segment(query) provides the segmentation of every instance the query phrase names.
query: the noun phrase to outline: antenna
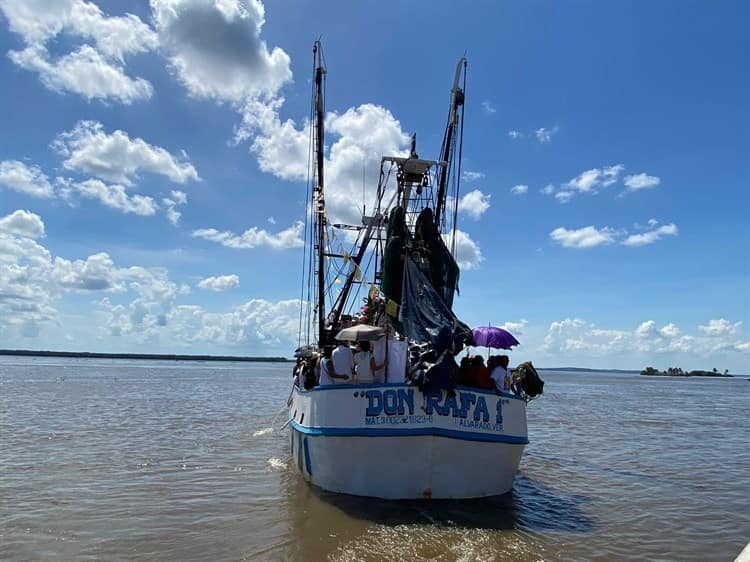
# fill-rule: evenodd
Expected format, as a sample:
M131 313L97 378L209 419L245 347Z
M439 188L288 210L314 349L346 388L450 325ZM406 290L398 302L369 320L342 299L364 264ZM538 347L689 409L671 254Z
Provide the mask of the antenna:
M366 216L366 205L365 201L366 193L365 189L366 183L365 179L366 175L366 158L363 154L362 161L362 191L363 209L362 213L363 217Z

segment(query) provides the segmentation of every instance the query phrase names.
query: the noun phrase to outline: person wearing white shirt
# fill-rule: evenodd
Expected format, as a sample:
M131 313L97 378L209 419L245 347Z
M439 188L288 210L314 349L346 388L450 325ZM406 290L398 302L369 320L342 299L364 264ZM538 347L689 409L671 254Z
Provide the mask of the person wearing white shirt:
M340 342L330 355L331 359L328 368L328 373L334 380L334 384L349 380L353 373L354 369L354 363L353 354L351 350L345 342Z
M324 348L322 356L320 357L317 365L318 373L318 385L322 386L335 384L335 380L330 375L330 370L332 369L331 360L331 352L330 348Z
M363 341L358 343L360 350L354 356L354 361L356 372L355 378L357 383L366 384L370 384L375 382L375 373L384 367L386 362L382 365L376 365L375 359L370 349L370 341Z
M509 367L509 357L506 355L502 355L497 358L497 366L492 371L490 376L494 383L496 389L501 392L510 392L512 379L511 373Z
M386 355L388 350L387 347L387 335L371 343L371 351L376 364L381 363L381 368L374 371L374 382L379 383L384 383L386 380L386 371L387 359Z

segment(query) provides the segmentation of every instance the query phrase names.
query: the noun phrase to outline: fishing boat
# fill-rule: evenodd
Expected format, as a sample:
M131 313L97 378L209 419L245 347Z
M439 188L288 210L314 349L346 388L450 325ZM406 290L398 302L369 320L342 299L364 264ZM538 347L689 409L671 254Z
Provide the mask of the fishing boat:
M311 164L299 347L296 351L299 372L288 402L292 458L303 478L319 488L332 492L389 499L457 499L499 495L510 491L528 438L526 412L529 396L519 385L514 392L456 385L456 356L467 346L475 345L471 329L457 318L452 308L459 281L459 268L455 259L457 216L461 170L466 59L461 57L455 72L446 127L438 160L420 159L413 136L409 153L382 156L378 184L369 210L364 208L361 225L334 224L329 218L326 207L324 105L326 69L319 42L313 48L314 63L313 100L311 107ZM331 347L346 341L371 341L375 365L381 369L375 380L363 382L350 372L337 384L304 384L305 373L313 378L329 355ZM341 249L346 241L352 242L349 250Z

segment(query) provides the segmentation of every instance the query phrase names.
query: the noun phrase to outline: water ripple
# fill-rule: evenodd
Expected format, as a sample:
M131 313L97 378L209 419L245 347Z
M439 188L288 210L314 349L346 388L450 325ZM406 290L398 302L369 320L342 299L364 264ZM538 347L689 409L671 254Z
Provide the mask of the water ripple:
M503 497L459 502L387 502L325 493L304 483L288 455L288 432L279 430L290 385L289 369L282 365L0 358L0 560L384 560L733 560L750 535L747 491L750 487L750 451L747 419L750 385L739 379L644 380L637 376L606 373L545 373L547 394L529 406L530 439L513 492Z

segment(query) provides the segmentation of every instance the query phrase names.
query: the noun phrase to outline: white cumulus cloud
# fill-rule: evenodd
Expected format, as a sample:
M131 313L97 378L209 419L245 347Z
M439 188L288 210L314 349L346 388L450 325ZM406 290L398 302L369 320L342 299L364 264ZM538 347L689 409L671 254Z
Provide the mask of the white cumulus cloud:
M326 121L329 133L336 139L331 145L327 161L328 187L327 203L329 215L334 220L340 219L344 222L359 223L361 209L357 202L362 200L362 168L364 163L367 175L366 185L377 185L380 157L386 155L404 156L409 137L402 131L400 122L385 108L371 104L364 104L339 114L334 112L328 115ZM375 190L369 189L365 202L369 210L374 208Z
M529 188L528 185L523 184L519 184L514 186L513 186L510 191L513 195L523 195L527 193Z
M602 328L584 320L568 318L564 320L551 323L544 340L543 350L561 355L579 353L594 357L606 357L618 354L660 354L689 354L702 358L713 354L737 351L742 352L741 345L732 339L738 332L741 322L733 324L727 321L713 320L706 326L698 327L703 334L685 334L673 323L668 323L660 327L655 320L645 320L633 328L620 329ZM703 328L718 328L717 330L710 329L708 334Z
M214 228L194 230L191 236L219 243L229 248L242 249L254 248L264 246L274 249L285 249L302 247L304 243L301 237L304 226L302 222L297 222L288 228L273 234L255 226L238 235L229 231L220 231Z
M64 31L76 36L92 40L99 51L104 54L120 60L127 54L145 52L154 49L158 44L156 35L152 29L134 14L112 17L105 15L95 3L82 0L0 0L0 7L9 22L12 31L21 35L27 44L43 43L55 37Z
M550 233L550 238L555 242L565 247L572 248L590 248L605 244L612 244L615 240L615 231L607 226L600 229L593 226L588 226L582 228L569 230L563 227L557 228Z
M164 345L192 346L199 343L214 344L243 348L265 346L290 347L295 343L301 302L295 300L274 302L256 298L225 312L209 312L196 305L177 305L176 300L190 294L189 286L172 282L166 269L119 265L104 251L78 259L55 256L35 239L44 236L44 224L41 217L27 211L18 210L0 219L0 335L17 341L32 337L48 335L48 330L62 329L66 331L89 332L89 338L104 334L111 338L122 338L125 343L132 345L153 344L162 340ZM73 323L55 308L68 294L103 295L80 327L82 317L76 317ZM207 279L205 284L216 288L236 286L239 280L235 274Z
M241 108L243 122L236 132L235 138L237 142L253 137L250 148L257 158L261 170L268 172L284 180L302 180L306 178L309 140L309 123L305 122L303 129L297 129L295 122L291 119L281 122L278 112L284 102L284 98L278 98L266 103L256 99L249 99Z
M386 108L371 104L364 104L340 113L331 112L326 117L326 130L330 147L326 156L325 198L328 216L334 222L357 224L361 223L362 185L364 168L366 185L378 185L380 158L385 155L404 156L410 138L402 131L400 123ZM243 107L243 124L238 131L238 141L252 136L251 151L255 153L261 169L283 179L299 181L306 179L309 132L309 123L298 129L292 120L281 121L277 112L284 100L277 100L270 104L253 99ZM374 207L375 189L369 189L366 195L365 204L371 211Z
M68 180L60 180L61 187L61 195L69 201L74 193L86 198L97 200L106 206L128 214L134 214L142 216L153 216L159 207L152 197L137 194L129 195L124 186L117 184L109 184L97 179L90 179L79 182Z
M290 348L295 344L299 320L300 300L287 300L275 302L262 299L253 299L226 312L214 313L195 305L178 305L169 316L170 330L178 341L193 345L197 343L207 343L237 347L244 349L256 349L261 346L280 345Z
M457 229L455 241L455 251L454 256L458 265L461 269L470 270L479 268L484 259L479 245L472 239L468 233ZM450 250L452 246L452 236L449 234L444 234L443 237L446 245Z
M231 275L214 276L203 279L196 285L200 288L217 292L225 291L239 287L239 276L235 274L229 274Z
M239 102L248 97L275 97L280 88L292 79L289 56L278 47L269 50L261 35L265 14L264 5L258 0L151 0L151 6L161 45L175 74L193 96L235 102Z
M117 267L107 253L100 252L81 259L68 259L58 256L53 258L51 252L34 239L44 236L44 223L40 217L27 211L20 210L0 219L0 320L0 332L18 334L25 337L37 336L44 327L61 323L54 303L67 293L82 293L103 292L114 295L135 295L129 307L119 305L125 312L120 317L125 318L134 333L148 333L147 328L165 325L177 291L177 286L169 280L165 270L139 267Z
M701 332L711 337L717 337L737 334L742 324L742 321L733 323L723 318L717 319L710 319L707 325L701 325L697 327Z
M34 197L43 198L49 198L54 197L54 190L46 175L36 166L28 166L22 162L15 160L7 160L0 162L0 185L5 187Z
M576 195L582 193L594 194L614 183L618 180L620 174L625 168L620 164L590 169L583 172L574 178L561 185L559 190L555 192L554 188L550 189L545 188L545 193L550 194L554 193L555 198L562 203L566 203Z
M670 223L646 232L631 235L621 242L622 244L628 246L642 246L652 244L659 240L665 236L676 236L678 233L678 228L674 223Z
M673 323L669 323L662 327L659 331L664 337L674 338L680 335L680 329Z
M12 51L9 55L12 62L25 69L39 73L42 83L51 90L62 93L67 92L77 94L88 100L97 99L107 100L113 99L127 105L137 101L151 97L153 89L149 82L141 78L132 78L125 74L124 68L105 59L100 52L85 44L77 50L54 61L45 48L40 46L31 46L21 51Z
M133 14L114 17L107 16L95 3L82 0L0 0L0 8L8 21L10 29L21 36L26 48L9 52L9 58L20 67L38 73L43 84L54 91L78 94L87 99L115 100L126 104L152 96L152 87L147 80L127 76L125 68L125 56L150 51L157 47L158 39L153 29ZM82 39L84 43L75 50L61 55L52 55L48 49L62 33Z
M659 185L661 181L659 177L649 175L645 173L636 174L625 176L623 183L629 190L634 191L655 187Z
M557 186L550 184L541 191L547 195L553 195L560 203L566 203L579 194L595 194L618 181L625 168L622 164L593 168L582 172L577 176ZM645 173L626 175L622 180L623 185L631 192L658 186L661 181L659 177L649 175Z
M652 244L666 236L675 236L679 233L677 226L673 223L654 228L657 223L649 221L651 230L630 235L626 229L617 230L610 227L597 228L593 225L577 229L568 229L561 226L550 233L550 238L565 247L578 248L589 248L605 244L610 244L615 242L632 247L637 247Z
M132 185L133 179L139 172L144 171L165 176L178 184L200 179L195 168L184 153L178 157L161 147L152 145L140 138L131 139L127 133L121 130L116 130L110 134L106 133L102 124L95 121L79 121L72 130L61 133L52 144L53 148L66 159L63 163L66 169L92 174L104 180Z
M520 319L518 322L508 321L501 325L500 327L510 332L515 336L522 335L525 333L526 326L528 325L528 320L524 319Z
M478 171L469 171L467 170L462 172L462 179L467 182L470 182L485 178L485 173Z
M551 129L548 129L544 127L539 128L534 131L534 134L537 140L541 143L549 143L553 135L559 131L559 127L557 125Z
M51 257L48 250L14 226L10 232L0 229L0 305L0 333L6 334L17 333L24 336L37 336L42 325L52 321L56 316L57 312L52 303L54 287L50 287L48 278L51 267ZM7 225L8 216L1 219Z
M485 194L479 190L474 190L467 193L459 199L458 210L459 212L467 214L476 220L480 218L489 208L491 195Z
M592 169L583 172L566 183L568 189L580 192L586 193L594 191L602 187L606 187L616 182L620 173L624 170L624 166L620 164Z
M117 286L117 271L111 258L107 253L102 252L88 257L84 260L75 260L71 261L60 257L55 258L51 277L59 286L69 290L93 291L104 290L123 290Z
M20 209L4 217L0 218L0 232L7 234L35 239L45 237L45 232L44 223L39 215L29 211Z
M187 203L187 196L185 192L177 190L172 190L170 196L162 199L162 202L165 208L165 212L170 224L177 225L181 216L181 212L176 210L177 205L183 205Z

